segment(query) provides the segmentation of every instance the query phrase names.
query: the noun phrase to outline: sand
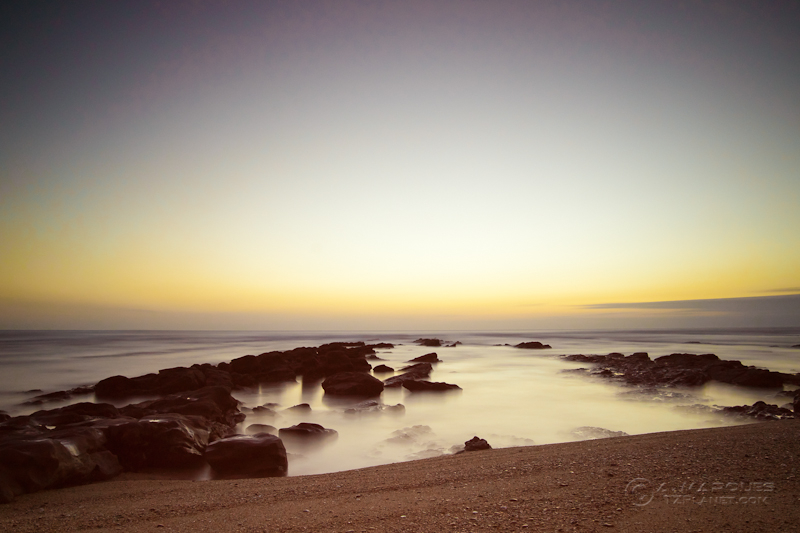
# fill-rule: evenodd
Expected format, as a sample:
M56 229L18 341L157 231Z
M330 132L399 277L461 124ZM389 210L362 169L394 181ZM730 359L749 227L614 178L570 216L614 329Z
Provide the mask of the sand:
M116 479L108 482L23 495L13 503L0 506L0 532L75 531L222 531L270 532L283 531L326 532L414 531L431 532L487 531L760 532L800 531L800 421L789 420L731 427L661 433L561 444L489 450L323 475L280 478L215 481Z

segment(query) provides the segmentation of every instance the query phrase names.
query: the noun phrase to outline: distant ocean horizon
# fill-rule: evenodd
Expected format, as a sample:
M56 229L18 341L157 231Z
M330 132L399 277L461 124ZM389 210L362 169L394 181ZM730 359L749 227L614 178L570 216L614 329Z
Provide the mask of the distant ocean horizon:
M758 400L781 404L774 391L752 390L712 383L696 389L670 390L667 395L641 392L608 380L566 372L582 365L564 360L558 355L648 352L652 358L673 353L715 353L718 357L781 372L800 372L799 327L694 329L502 331L434 330L392 331L84 330L0 330L0 409L12 415L23 415L62 404L25 405L36 395L93 384L112 375L136 376L168 368L203 363L217 364L245 355L341 341L388 342L396 347L377 351L389 366L397 369L415 356L434 351L441 357L430 379L458 384L463 392L432 396L387 389L381 399L387 405L401 403L406 407L404 416L371 415L368 419L346 415L342 406L325 398L319 386L309 388L297 383L263 386L255 390L234 391L248 417L238 430L244 433L249 423L265 423L282 428L302 421L319 423L340 432L338 441L325 449L290 462L290 475L320 473L439 454L477 434L497 447L575 440L574 429L587 426L632 434L737 424L748 420L724 420L686 407L751 404ZM276 403L282 409L307 402L313 410L306 415L280 411L275 418L267 419L250 410L266 403ZM429 348L413 343L418 337L434 337L459 346ZM539 341L553 347L546 350L523 350L512 347L524 341ZM403 446L390 445L393 434L412 432ZM94 401L93 394L73 401Z

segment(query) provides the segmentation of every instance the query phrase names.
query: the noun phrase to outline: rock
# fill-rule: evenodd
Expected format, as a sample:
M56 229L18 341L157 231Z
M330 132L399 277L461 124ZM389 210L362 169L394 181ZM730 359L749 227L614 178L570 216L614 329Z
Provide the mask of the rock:
M326 378L322 383L322 387L326 394L337 396L350 396L371 397L378 396L383 392L384 385L380 380L368 374L353 372L344 372Z
M592 440L606 438L625 436L629 435L622 431L614 431L603 428L587 426L583 426L574 429L570 433L571 436L577 440Z
M464 443L464 451L468 452L484 450L491 449L491 447L487 441L476 436Z
M126 470L137 471L146 467L190 467L199 465L209 441L209 432L202 419L173 413L144 416L141 420L129 419L120 419L104 421L94 425L103 429L108 439L107 448L118 457L121 464Z
M302 413L310 413L312 410L311 406L307 403L303 403L288 408L284 410L285 412Z
M285 476L288 470L288 462L285 448L283 443L279 437L265 433L250 436L238 435L218 440L212 443L206 448L204 456L218 478L272 477Z
M536 341L532 341L530 342L523 342L516 345L514 347L522 349L548 349L553 348L549 345Z
M422 379L428 377L432 371L432 367L431 363L419 363L400 369L405 373L388 378L383 382L385 387L400 387L404 382Z
M337 438L339 433L334 430L325 428L319 424L303 422L287 428L281 428L278 433L279 437L286 443L292 445L312 445L321 444Z
M93 428L81 427L67 430L47 431L34 438L24 435L17 438L6 438L0 445L0 501L11 501L16 495L45 489L109 479L122 471L116 456L104 449L105 437L102 431Z
M373 372L376 373L393 373L394 369L386 365L382 364L373 368Z
M112 405L104 403L97 404L88 402L83 402L47 411L38 411L29 416L33 423L44 426L61 426L105 418L118 418L122 416L117 408Z
M402 383L402 386L411 392L438 392L456 390L462 390L458 385L441 382L433 382L417 380L407 380Z
M430 338L420 338L414 341L414 342L422 346L431 347L438 347L442 346L442 342L440 339Z
M128 378L124 376L113 376L100 381L94 386L95 394L98 399L119 399L137 396L147 396L169 394L199 389L206 385L206 375L197 367L188 368L180 367L160 370L158 374L149 374L133 378Z
M395 344L382 342L383 343L372 344L367 346L373 349L392 349L396 346L393 345Z
M766 403L762 401L758 401L751 406L743 405L745 406L723 407L719 411L726 414L735 414L755 418L758 420L772 420L791 419L795 418L795 413L791 410L774 405Z
M436 352L433 352L417 357L407 362L418 363L422 362L427 363L436 363L441 362Z
M197 416L231 427L245 419L238 409L239 402L231 396L230 391L220 386L212 386L185 393L170 395L160 399L146 401L124 407L119 411L124 415L140 418L148 415L166 413L174 413Z
M365 400L345 409L344 413L348 415L355 415L379 413L385 412L393 414L402 414L405 412L405 408L403 404L389 405L384 405L380 400Z
M250 424L245 430L247 434L254 434L265 433L273 435L277 435L278 431L276 427L270 425L264 424Z
M756 388L780 388L785 384L793 384L799 380L798 376L745 366L739 361L720 360L715 354L696 354L676 353L660 357L652 361L646 353L639 352L627 357L617 353L602 355L584 355L580 354L563 356L567 360L595 364L599 367L592 374L620 380L629 384L647 387L655 387L661 385L694 387L702 385L712 380L742 386Z

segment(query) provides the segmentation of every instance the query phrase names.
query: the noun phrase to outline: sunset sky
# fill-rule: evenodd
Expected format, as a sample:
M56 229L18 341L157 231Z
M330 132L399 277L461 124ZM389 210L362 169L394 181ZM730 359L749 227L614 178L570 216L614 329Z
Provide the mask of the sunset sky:
M413 329L800 326L800 6L799 2L483 1L208 2L204 1L2 2L0 21L0 328Z

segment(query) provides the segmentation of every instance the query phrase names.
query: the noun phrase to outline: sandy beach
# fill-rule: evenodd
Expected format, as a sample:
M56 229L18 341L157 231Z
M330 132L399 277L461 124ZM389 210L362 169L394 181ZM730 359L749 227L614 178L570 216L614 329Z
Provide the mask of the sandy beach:
M23 495L14 502L0 507L0 530L18 532L67 531L235 531L258 532L291 531L466 531L738 531L761 532L796 531L800 513L800 421L789 420L732 427L660 433L560 444L488 450L323 475L202 482L149 479L135 473L108 482Z

